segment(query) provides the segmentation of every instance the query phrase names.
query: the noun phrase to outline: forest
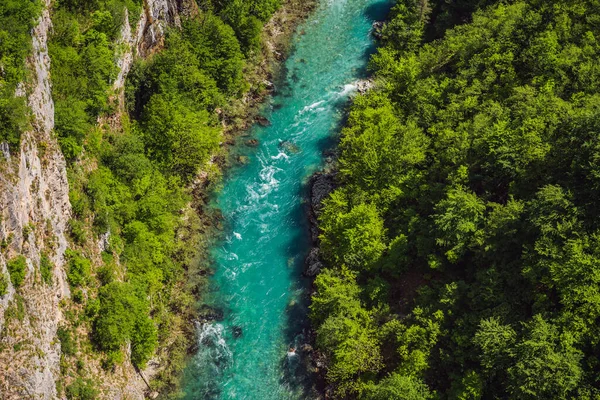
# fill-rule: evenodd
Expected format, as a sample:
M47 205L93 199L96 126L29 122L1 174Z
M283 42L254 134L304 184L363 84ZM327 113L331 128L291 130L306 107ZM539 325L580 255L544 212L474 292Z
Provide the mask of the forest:
M322 252L328 267L316 278L311 311L318 349L326 358L328 391L338 398L387 399L600 399L600 211L597 204L600 191L600 62L600 2L593 0L438 1L398 0L381 34L380 48L370 64L377 88L355 100L340 139L338 187L327 201L320 219Z

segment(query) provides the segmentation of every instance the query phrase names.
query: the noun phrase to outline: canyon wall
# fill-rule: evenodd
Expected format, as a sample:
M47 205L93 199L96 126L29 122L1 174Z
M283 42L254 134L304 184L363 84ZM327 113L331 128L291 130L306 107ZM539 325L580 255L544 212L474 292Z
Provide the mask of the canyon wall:
M0 297L0 399L52 399L58 397L57 384L60 377L61 347L56 333L65 317L61 311L60 301L69 301L70 292L65 269L65 252L69 245L67 234L71 212L66 164L54 133L54 108L47 41L52 29L51 0L43 0L44 8L38 23L32 32L33 51L27 62L32 78L17 90L16 96L26 96L31 112L31 127L23 133L19 152L12 155L7 143L0 144L0 213L0 239L3 249L0 255L0 271L8 278L7 263L21 256L25 256L27 268L24 282L17 292L8 279L7 293ZM182 0L145 0L143 13L136 27L130 27L126 16L121 32L120 41L125 49L116 61L121 71L114 83L114 90L119 99L121 113L124 105L123 89L127 74L135 58L147 56L161 47L167 25L180 25L180 14L197 12L195 2ZM101 391L101 397L115 399L126 398L131 399L144 398L146 383L129 363L114 372L102 371L97 360L88 365ZM39 264L43 253L52 261L52 284L43 284Z

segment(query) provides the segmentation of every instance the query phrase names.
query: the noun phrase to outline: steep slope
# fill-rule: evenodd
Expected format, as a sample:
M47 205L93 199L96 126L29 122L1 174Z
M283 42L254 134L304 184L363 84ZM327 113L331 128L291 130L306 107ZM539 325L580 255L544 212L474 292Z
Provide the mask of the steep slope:
M0 256L0 267L8 284L7 293L0 298L0 398L54 398L57 394L56 383L60 375L61 344L57 337L57 329L64 318L59 302L71 296L65 269L65 252L68 246L67 232L71 213L66 164L54 133L54 104L51 91L50 62L47 45L49 32L52 28L50 13L50 0L44 0L44 10L32 33L33 53L26 61L34 76L17 95L26 97L32 113L31 127L22 134L19 152L12 155L8 146L3 146L3 161L0 167L0 239L4 245ZM120 75L114 86L115 92L121 91L135 53L146 54L160 46L167 25L179 23L179 13L186 5L181 2L166 0L148 0L138 24L133 32L126 21L121 34L121 41L129 48L119 59ZM112 398L120 398L127 394L128 398L143 398L144 382L131 367L123 370L122 382L130 382L120 391L114 391ZM19 260L24 255L26 264L25 280L17 290L11 282L6 264L13 260ZM43 255L47 255L51 262L52 279L48 285L42 281L40 266ZM113 376L103 376L108 388L114 387Z
M2 214L0 225L0 237L8 247L0 256L0 265L4 274L8 274L6 262L19 253L27 258L27 276L23 285L18 291L9 283L7 295L3 296L0 305L0 323L3 350L0 354L0 392L4 398L18 398L24 395L37 395L48 398L56 394L55 378L59 373L60 345L55 341L58 324L62 317L58 304L61 298L70 296L69 289L65 279L64 264L64 254L67 247L66 231L71 209L69 202L65 162L52 131L54 127L54 106L51 95L47 46L48 31L51 27L50 14L45 8L33 33L33 55L27 60L34 73L34 79L26 89L29 105L32 111L32 128L24 132L19 153L11 155L7 150L0 180L0 207ZM41 284L39 270L42 251L48 254L54 266L52 285Z

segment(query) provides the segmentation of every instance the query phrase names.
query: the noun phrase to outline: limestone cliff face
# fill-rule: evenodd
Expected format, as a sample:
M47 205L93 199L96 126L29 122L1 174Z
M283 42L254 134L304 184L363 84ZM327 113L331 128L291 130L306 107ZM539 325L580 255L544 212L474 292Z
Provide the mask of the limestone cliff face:
M32 31L33 53L27 61L32 73L31 82L17 90L16 96L26 96L32 113L31 128L23 134L19 153L12 154L6 144L0 144L0 217L0 241L6 244L0 255L0 271L8 277L7 262L21 255L27 259L27 271L24 284L17 292L10 283L6 295L0 298L0 399L22 399L27 398L52 399L58 397L56 386L60 373L60 343L56 336L63 317L59 302L71 297L65 271L65 252L69 244L66 233L71 214L66 164L54 134L54 104L52 100L50 66L47 45L48 35L52 28L50 0L43 0L45 7L37 25ZM194 12L195 2L183 0L145 0L143 13L137 26L132 29L125 18L120 38L126 49L117 62L121 72L113 86L123 107L122 89L135 56L147 56L161 46L166 26L170 24L179 25L181 12ZM123 367L116 377L98 369L97 373L102 393L101 397L115 399L144 399L145 383L132 367ZM49 256L53 264L53 282L50 286L41 282L39 264L42 253Z

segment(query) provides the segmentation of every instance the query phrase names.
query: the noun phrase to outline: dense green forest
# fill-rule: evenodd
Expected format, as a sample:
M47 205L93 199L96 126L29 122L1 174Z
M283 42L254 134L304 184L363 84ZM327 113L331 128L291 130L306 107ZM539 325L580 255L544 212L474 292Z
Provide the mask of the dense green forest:
M339 167L340 187L329 197L321 218L321 248L329 267L316 278L311 315L317 331L317 347L328 359L326 378L337 398L392 399L600 399L600 213L597 202L600 191L600 89L600 3L596 0L454 1L398 0L382 33L381 47L370 63L376 78L376 89L356 99L341 137Z
M199 2L198 12L182 19L181 27L168 27L163 45L147 58L137 58L125 84L126 111L119 110L112 86L118 72L116 59L125 50L118 41L127 8L130 26L135 26L142 12L142 0L58 0L52 6L53 29L49 44L54 101L56 108L56 134L68 164L70 196L74 217L70 222L71 248L68 252L67 278L72 290L74 305L64 304L67 322L60 330L63 376L70 376L65 392L69 398L93 398L96 390L81 366L90 349L101 356L103 365L107 371L126 360L124 350L131 343L131 363L142 369L158 348L169 347L164 367L152 386L156 390L176 387L190 342L181 331L190 330L201 278L194 267L199 247L200 221L194 210L186 206L191 201L190 184L218 148L223 129L217 110L237 101L249 88L243 72L248 59L260 49L263 25L280 5L278 0ZM99 237L104 245L100 260L94 256ZM81 335L81 327L90 332L91 347Z

